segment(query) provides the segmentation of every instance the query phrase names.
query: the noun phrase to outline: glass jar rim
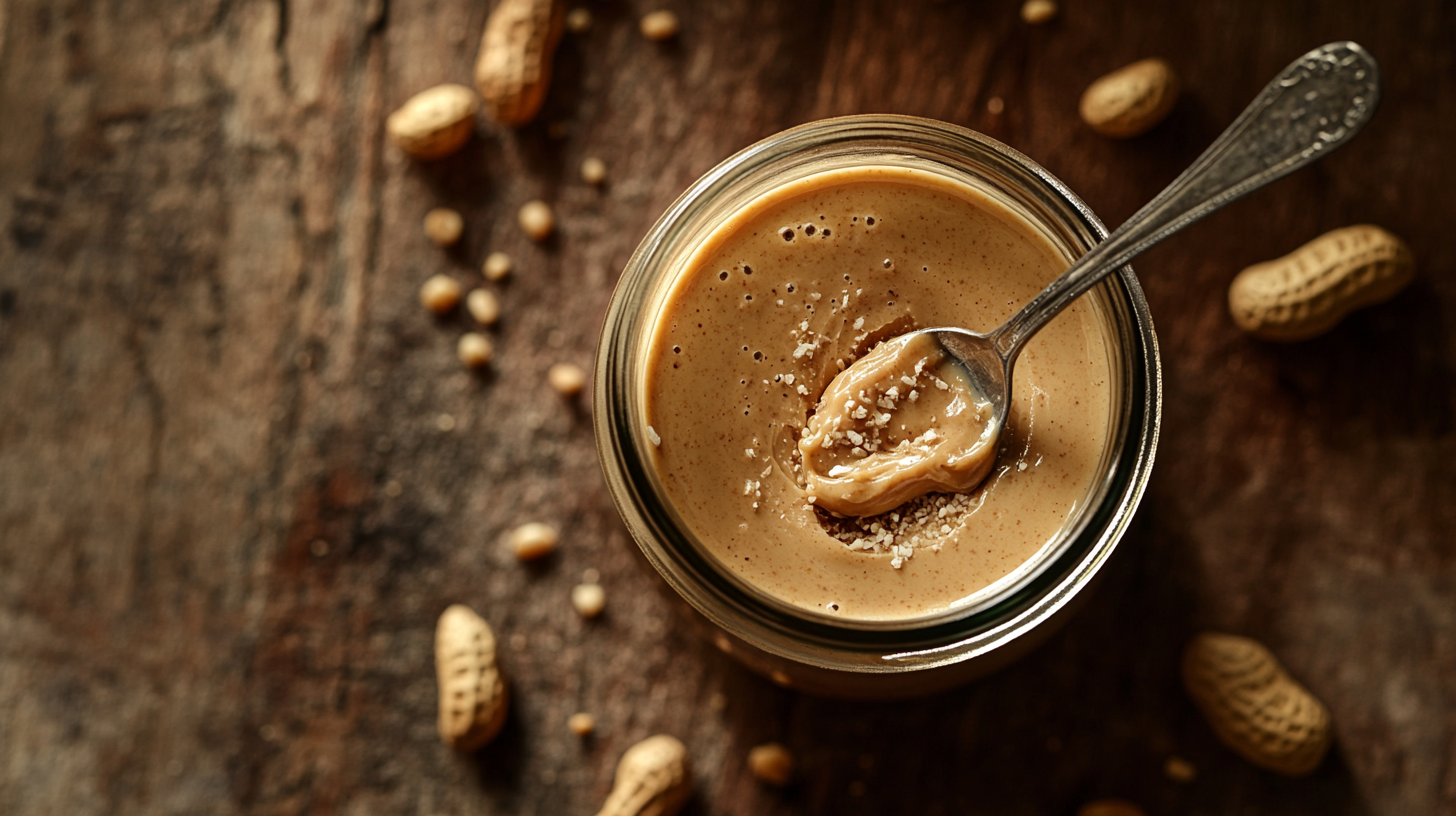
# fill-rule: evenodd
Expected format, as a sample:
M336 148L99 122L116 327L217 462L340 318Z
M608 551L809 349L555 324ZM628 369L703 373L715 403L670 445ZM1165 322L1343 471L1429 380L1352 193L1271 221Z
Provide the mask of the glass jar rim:
M629 335L636 324L652 275L663 273L661 261L688 224L712 202L778 162L849 144L875 145L887 150L927 150L976 165L1002 178L1043 215L1071 234L1073 249L1083 251L1106 236L1106 229L1081 199L1028 157L989 137L945 122L894 115L865 115L815 121L771 136L733 155L692 184L661 216L628 262L609 307L598 351L594 419L600 460L618 510L650 563L684 599L715 623L765 651L823 667L874 671L964 658L975 650L975 637L1000 631L1012 637L1055 612L1094 576L1117 545L1146 486L1156 446L1161 403L1160 370L1156 338L1141 289L1129 266L1103 284L1118 295L1132 324L1125 338L1132 340L1128 402L1131 412L1097 509L1083 513L1080 529L1066 536L1068 546L1019 583L978 606L925 617L881 622L844 621L812 613L747 590L715 567L707 554L678 540L682 532L668 501L651 490L650 440L629 375L634 353ZM884 659L843 661L836 658L847 650ZM1093 532L1081 548L1069 544Z

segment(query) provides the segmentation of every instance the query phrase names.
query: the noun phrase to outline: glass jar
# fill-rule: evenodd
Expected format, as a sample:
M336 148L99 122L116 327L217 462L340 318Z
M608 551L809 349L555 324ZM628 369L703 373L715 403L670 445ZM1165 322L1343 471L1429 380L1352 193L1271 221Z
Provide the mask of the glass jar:
M865 165L910 167L938 173L984 192L1043 233L1070 263L1107 234L1102 224L1080 199L1031 159L986 136L947 123L901 116L868 115L817 121L774 135L732 156L695 182L659 219L630 259L608 309L596 361L594 422L599 455L610 492L633 538L661 577L712 626L716 645L782 685L836 695L878 698L929 693L987 673L1019 657L1046 638L1076 608L1124 534L1147 483L1157 442L1160 412L1160 365L1157 343L1145 300L1131 267L1125 267L1086 295L1104 330L1111 376L1109 425L1099 473L1079 511L1043 551L968 603L934 616L896 621L845 621L789 605L725 573L703 549L675 511L652 463L644 386L648 344L671 283L697 247L730 216L775 187L826 171Z

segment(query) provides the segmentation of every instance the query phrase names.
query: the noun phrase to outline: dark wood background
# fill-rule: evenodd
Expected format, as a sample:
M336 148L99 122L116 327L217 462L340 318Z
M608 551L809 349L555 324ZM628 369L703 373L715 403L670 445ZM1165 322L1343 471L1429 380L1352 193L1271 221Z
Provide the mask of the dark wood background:
M647 43L634 23L653 3L589 2L597 27L563 42L543 116L517 133L486 126L462 154L432 165L411 163L382 139L383 116L415 92L442 81L468 82L488 3L481 0L0 0L0 810L8 814L593 814L623 748L656 731L682 737L698 763L691 814L1071 814L1090 797L1125 796L1160 814L1427 814L1456 812L1456 203L1456 8L1448 3L1069 0L1056 23L1031 29L1013 1L675 3L684 25L676 43ZM1363 42L1385 65L1385 100L1371 127L1350 147L1200 224L1137 262L1161 337L1166 391L1159 463L1137 522L1090 607L1033 656L993 677L928 700L851 704L780 690L717 653L657 590L618 521L598 472L586 398L565 405L543 381L552 362L589 363L614 280L646 228L689 182L737 149L788 126L831 115L886 111L947 119L988 133L1037 159L1116 225L1176 175L1280 68L1306 49L1344 37ZM1189 634L1209 626L1260 638L1332 709L1338 743L1315 776L1293 781L1254 769L1218 744L1179 687L1176 659ZM1226 316L1225 287L1242 266L1283 254L1323 231L1364 221L1407 238L1420 268L1412 288L1312 342L1282 347L1244 337ZM496 627L517 695L505 734L474 758L455 755L434 736L433 624L448 602L468 602ZM1187 87L1169 121L1131 142L1099 138L1076 119L1078 94L1095 76L1152 54L1169 59ZM496 247L515 255L492 373L473 377L453 357L468 318L431 319L415 302L420 282L440 271L477 286L482 257ZM501 549L505 530L535 518L561 525L564 546L541 570L524 569ZM776 738L800 758L799 780L785 792L760 788L744 770L747 749ZM444 254L422 236L420 217L437 204L460 209L468 226L460 249ZM513 212L532 196L555 203L560 234L540 248L521 236ZM605 618L586 624L568 606L569 587L595 567L610 594ZM605 158L611 179L600 192L577 179L587 155ZM579 709L597 714L599 736L581 743L563 725ZM1162 775L1171 754L1191 760L1199 777L1185 786Z

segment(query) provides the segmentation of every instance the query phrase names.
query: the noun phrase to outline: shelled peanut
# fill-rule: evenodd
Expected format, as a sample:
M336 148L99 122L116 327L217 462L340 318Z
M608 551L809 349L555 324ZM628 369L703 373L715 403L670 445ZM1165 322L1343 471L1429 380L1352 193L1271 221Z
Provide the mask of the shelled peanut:
M669 10L657 10L644 15L639 22L639 27L643 36L650 40L657 41L669 40L677 35L680 29L680 23L676 14Z
M494 350L493 345L488 338L479 333L470 332L461 336L457 344L457 356L464 365L473 369L483 368L491 362Z
M594 186L603 184L606 180L607 170L604 160L594 157L586 157L580 167L580 175L583 181Z
M570 716L567 723L568 729L577 736L585 738L593 734L596 727L595 719L591 714L583 712L579 712Z
M559 533L553 526L540 522L529 522L512 529L509 538L511 550L517 558L523 561L533 561L551 555L559 542Z
M1146 816L1146 812L1133 803L1119 799L1103 799L1089 802L1077 810L1077 816Z
M426 235L437 245L443 247L449 247L455 245L459 240L462 234L464 225L463 219L459 212L448 208L435 208L428 212L423 221L423 228Z
M566 28L574 34L584 34L590 30L594 22L593 16L589 9L578 7L567 13L565 20Z
M1024 22L1033 25L1040 25L1048 22L1055 18L1058 12L1058 5L1052 0L1026 0L1021 7L1021 16Z
M488 290L482 289L474 289L466 297L467 309L476 322L484 326L494 325L500 319L500 304L496 296Z
M454 279L442 274L437 274L428 279L422 286L419 293L420 302L427 309L437 315L443 315L448 313L456 306L461 296L461 286Z
M527 236L534 241L541 242L550 237L555 228L555 215L549 204L539 200L533 200L523 204L518 213L518 223Z
M509 276L514 266L512 258L504 252L497 251L489 253L483 264L482 271L487 280L499 281Z
M594 583L583 583L574 587L571 594L572 605L581 616L589 619L598 617L604 610L606 600L605 591L601 585Z
M1266 340L1291 341L1307 339L1326 332L1354 310L1388 300L1404 288L1414 277L1414 264L1410 251L1400 238L1374 225L1357 225L1327 232L1281 258L1247 267L1233 280L1228 293L1229 310L1238 326Z
M781 744L772 742L753 747L749 753L747 762L749 770L756 779L769 785L780 787L787 785L792 778L795 764L791 753Z

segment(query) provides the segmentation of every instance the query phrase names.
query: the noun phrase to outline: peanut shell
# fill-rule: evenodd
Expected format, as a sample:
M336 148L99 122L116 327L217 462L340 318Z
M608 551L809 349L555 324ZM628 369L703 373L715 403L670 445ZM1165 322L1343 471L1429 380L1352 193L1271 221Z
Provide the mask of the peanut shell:
M692 789L691 763L684 745L674 737L667 735L656 735L639 742L624 753L618 765L613 789L597 816L674 816L690 796Z
M1305 775L1319 766L1331 744L1332 734L1329 712L1322 703L1286 673L1269 650L1251 639L1221 633L1203 633L1194 638L1185 650L1182 667L1183 682L1191 698L1205 716L1220 741L1256 765L1290 776Z
M445 84L431 88L412 97L386 119L386 134L405 152L419 159L437 159L456 153L469 139L474 132L475 116L479 109L479 101L474 91L461 85Z
M456 604L447 608L438 621L435 644L436 665L439 690L439 733L445 744L462 751L473 751L483 746L496 736L504 723L508 707L508 691L496 660L496 640L488 624L468 606Z
M487 112L496 120L508 126L519 127L532 121L543 103L550 83L553 56L564 27L564 7L560 0L503 0L488 17L474 71L475 83L485 101Z
M1100 134L1115 138L1129 138L1145 132L1163 120L1173 108L1179 92L1179 82L1170 65L1161 59L1152 58L1133 63L1096 80L1086 90L1080 100L1079 111L1084 121Z
M1396 236L1374 225L1357 225L1329 231L1281 258L1247 267L1232 282L1228 295L1230 311L1237 325L1263 339L1279 341L1297 341L1323 334L1354 310L1388 300L1408 285L1414 275L1414 262L1408 247Z

